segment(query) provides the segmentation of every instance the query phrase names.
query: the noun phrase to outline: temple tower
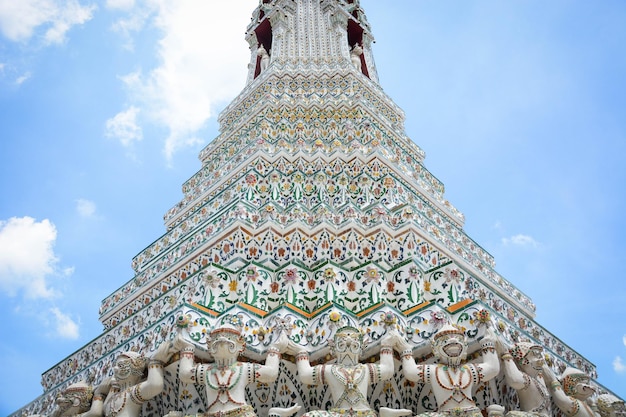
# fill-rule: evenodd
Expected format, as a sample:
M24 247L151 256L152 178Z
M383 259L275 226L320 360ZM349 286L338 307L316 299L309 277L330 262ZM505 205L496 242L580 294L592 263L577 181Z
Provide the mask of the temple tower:
M121 352L134 349L146 353L171 336L177 323L188 323L188 336L201 347L209 330L234 316L243 326L247 347L244 357L252 361L262 359L278 328L287 329L293 341L309 350L312 360L328 360L328 341L339 327L350 325L365 330L371 342L366 356L374 358L379 338L392 327L398 330L415 346L418 359L431 361L429 338L448 321L463 327L470 342L470 357L478 348L477 340L489 321L508 341L528 340L543 346L556 373L573 366L595 378L595 366L534 321L535 307L530 299L495 271L493 258L463 231L464 217L444 196L444 186L424 165L425 154L404 132L404 114L380 87L372 50L373 35L358 0L261 0L245 35L251 49L246 87L219 116L220 133L200 154L201 168L182 186L184 197L164 215L166 232L131 260L135 276L103 301L99 311L104 333L42 375L45 394L27 407L30 412L49 412L55 392L82 379L96 383L111 374L113 359ZM325 408L330 393L299 385L292 357L282 360L277 384L250 389L247 395L262 416L270 406L301 403L304 409ZM428 386L406 383L399 374L391 383L372 387L372 402L379 406L427 411L435 406ZM175 384L176 362L168 365L166 393L145 405L143 416L161 416L168 411L203 412L202 391ZM476 390L476 402L483 408L492 403L513 406L517 400L513 390L505 390L502 376Z

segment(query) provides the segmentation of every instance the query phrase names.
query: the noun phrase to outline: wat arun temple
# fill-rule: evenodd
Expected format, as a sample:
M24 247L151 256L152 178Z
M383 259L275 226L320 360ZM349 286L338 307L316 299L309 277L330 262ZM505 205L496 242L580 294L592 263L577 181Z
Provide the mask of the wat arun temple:
M424 166L425 152L404 133L404 113L380 87L372 50L373 33L358 0L261 0L245 33L251 50L246 87L219 115L220 133L200 153L201 168L182 185L184 196L164 215L165 233L132 259L134 277L103 300L99 310L103 333L41 375L44 393L12 416L180 417L185 416L236 417L361 417L421 416L603 417L624 415L624 401L596 382L595 366L535 321L536 310L532 300L494 270L495 260L463 230L464 216L445 197L443 184Z

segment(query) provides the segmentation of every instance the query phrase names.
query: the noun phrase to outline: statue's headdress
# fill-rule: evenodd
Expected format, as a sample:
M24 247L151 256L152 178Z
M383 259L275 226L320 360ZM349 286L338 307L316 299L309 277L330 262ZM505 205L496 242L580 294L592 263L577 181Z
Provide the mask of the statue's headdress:
M142 354L132 351L128 351L120 354L119 357L124 358L124 357L129 359L130 373L134 375L142 376L145 370L147 362L147 358Z
M444 336L452 334L456 334L461 336L465 339L465 334L463 330L458 327L453 325L449 323L446 323L440 330L436 332L432 339L432 343L436 343L442 336Z
M336 339L344 336L345 335L352 333L356 333L358 336L360 341L362 342L364 337L363 332L359 329L355 327L351 326L343 326L336 331L334 337Z
M342 341L349 338L354 339L352 335L356 335L356 338L359 346L359 350L363 350L365 346L364 336L363 332L359 329L355 327L351 326L345 326L338 329L335 333L332 341L329 341L329 344L333 353L342 353L346 351L347 347L343 345Z
M61 408L78 407L84 412L90 408L91 402L93 395L93 390L91 386L84 381L80 381L70 385L58 395L56 401ZM67 401L71 401L71 404L63 405L61 399L63 398Z
M576 389L576 385L580 383L586 384L589 380L589 376L583 372L575 368L569 367L563 372L562 377L563 392L569 396L574 396L577 394Z
M223 318L210 333L206 336L206 342L209 347L216 341L221 338L227 338L233 343L238 343L240 346L239 351L242 351L245 347L245 340L242 331L241 319L237 316L231 315Z
M517 342L514 346L510 351L510 353L517 364L521 365L525 365L529 364L528 354L532 351L537 349L539 350L543 350L542 346L533 343L527 342Z

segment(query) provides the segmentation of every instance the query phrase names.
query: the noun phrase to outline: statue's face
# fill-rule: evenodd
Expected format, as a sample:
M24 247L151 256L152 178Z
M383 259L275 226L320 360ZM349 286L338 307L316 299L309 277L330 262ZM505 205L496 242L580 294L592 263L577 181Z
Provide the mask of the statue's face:
M360 354L362 349L360 337L361 336L354 332L346 332L336 337L335 343L335 351L339 353L349 353Z
M460 364L466 357L467 353L467 346L465 336L456 332L449 332L451 333L441 334L436 337L432 343L433 353L440 361L442 363L455 366Z
M352 331L348 331L335 335L334 344L333 350L339 362L348 365L353 365L357 363L362 352L362 337L359 333Z
M461 358L464 354L467 347L466 345L464 336L459 334L452 333L450 334L444 335L439 338L438 343L440 347L440 352L443 357L452 358Z
M525 358L527 363L525 364L523 369L526 373L535 374L542 370L544 363L543 352L540 347L533 347L528 353Z
M65 408L66 407L72 404L72 400L65 395L65 393L60 393L55 399L55 403L61 407Z
M60 393L55 399L55 402L58 406L57 415L65 415L66 412L73 406L73 402L71 398L64 393Z
M114 373L115 379L119 381L124 380L130 377L132 369L131 359L125 356L119 356L116 361L113 369Z
M63 393L58 396L55 400L55 402L58 406L61 412L60 415L72 415L76 412L85 411L87 410L79 410L81 402L80 394L75 392L71 392L69 393Z
M57 417L72 416L87 411L90 407L91 401L93 394L91 387L83 384L82 383L73 384L57 395L55 401L57 408L53 414L53 416Z
M213 336L209 346L209 349L212 355L217 359L225 359L236 358L243 349L240 336L231 333L221 332Z
M576 382L575 388L576 392L575 397L579 399L584 400L590 397L595 393L595 389L589 384L589 377L579 377Z

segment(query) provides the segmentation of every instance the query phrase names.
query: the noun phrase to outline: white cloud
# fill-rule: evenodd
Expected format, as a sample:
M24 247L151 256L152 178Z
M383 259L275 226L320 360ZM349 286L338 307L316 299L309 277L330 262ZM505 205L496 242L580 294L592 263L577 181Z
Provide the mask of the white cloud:
M91 19L97 6L93 5L83 7L75 0L66 0L64 7L60 8L58 13L51 23L51 27L45 32L45 39L48 44L57 44L65 41L65 34L75 25L83 24Z
M6 0L0 0L0 30L4 36L13 41L28 41L32 36L35 28L49 21L54 14L54 5L51 1L43 0L26 0L22 1Z
M58 260L54 253L53 248L57 234L55 226L47 219L37 222L31 217L18 218L14 217L6 221L0 221L0 290L12 296L22 289L27 297L36 298L50 298L56 295L55 291L49 287L47 280L48 276L55 273Z
M77 199L76 202L76 209L80 216L85 218L94 217L96 210L96 204L92 201L85 199Z
M26 72L15 80L15 84L20 85L24 83L26 81L31 78L31 74L30 72Z
M624 364L623 360L620 356L616 356L612 362L613 368L616 373L626 373L626 364ZM623 345L626 347L626 335L623 335L622 340Z
M76 340L79 336L79 327L77 323L69 316L63 313L58 309L58 308L54 307L49 310L52 313L54 320L55 333L56 335L66 339L71 339Z
M83 24L91 19L96 8L95 5L82 6L77 0L0 0L0 32L11 41L26 42L30 40L38 29L43 30L44 44L53 44L62 43L65 39L66 33L75 25Z
M216 107L235 96L244 87L249 51L243 37L243 31L249 22L250 14L242 13L242 9L252 11L257 4L256 0L233 2L207 2L203 0L181 0L174 2L158 0L154 4L154 25L164 34L158 43L158 57L161 64L145 75L137 72L123 78L136 105L141 107L152 122L167 127L169 134L165 142L164 151L168 161L177 150L198 143L196 134L214 114Z
M518 234L507 238L503 238L501 242L505 245L512 245L526 247L531 247L535 248L539 246L539 243L535 239L530 236L522 234Z
M112 25L112 30L122 34L124 38L123 48L128 50L132 52L135 49L134 42L132 35L133 32L137 32L144 27L146 21L149 16L144 16L137 14L127 19L123 19L119 20Z
M127 147L131 146L134 142L142 140L143 136L142 129L137 123L137 116L140 110L140 109L134 106L131 106L126 110L117 114L112 118L106 121L106 129L105 136L118 139L123 146Z
M110 9L130 10L131 9L135 6L135 1L133 0L107 0L106 3L106 7Z
M125 12L129 12L124 18L120 18L112 24L112 30L122 35L124 39L123 48L134 51L134 42L132 35L144 28L147 22L154 10L154 6L150 3L141 4L136 7L136 2L133 0L108 0L106 4L107 9Z

